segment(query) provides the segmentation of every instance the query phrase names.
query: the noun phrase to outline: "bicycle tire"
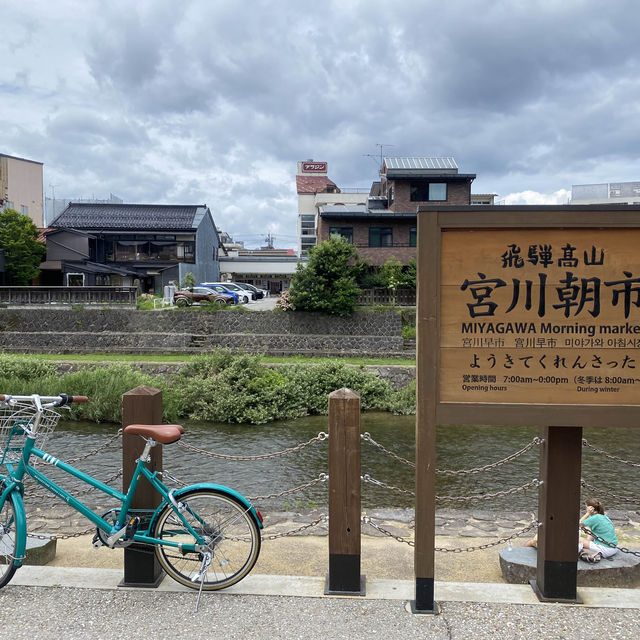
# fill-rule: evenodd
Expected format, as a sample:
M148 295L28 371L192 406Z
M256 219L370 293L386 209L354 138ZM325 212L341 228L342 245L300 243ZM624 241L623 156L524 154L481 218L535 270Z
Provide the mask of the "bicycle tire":
M16 514L17 510L14 495L9 495L0 507L0 588L4 587L12 578L17 568L13 563L16 553L17 547Z
M180 513L198 533L204 537L213 555L201 588L210 591L227 588L244 578L255 565L260 551L261 539L258 525L243 503L232 496L213 489L195 489L181 495L176 499L186 507ZM168 575L181 584L190 588L200 589L200 580L192 581L202 566L202 554L197 552L181 552L172 546L156 545L156 555L161 565ZM158 539L191 544L195 540L176 515L170 504L160 512L153 528L153 536Z

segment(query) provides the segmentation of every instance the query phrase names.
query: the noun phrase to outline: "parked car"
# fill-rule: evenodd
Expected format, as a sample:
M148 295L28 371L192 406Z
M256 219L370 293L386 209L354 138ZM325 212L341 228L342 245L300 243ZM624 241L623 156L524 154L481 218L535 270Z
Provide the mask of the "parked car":
M178 306L189 306L195 303L206 302L204 303L215 302L219 302L223 304L236 304L236 298L223 291L218 291L205 287L194 287L193 289L187 290L176 290L173 297L173 302Z
M216 283L200 283L200 286L212 288L217 287L223 287L226 291L234 293L238 297L238 302L246 304L255 299L254 294L244 289L233 283L227 282L220 282Z
M233 298L235 303L238 304L244 301L239 297L237 292L232 291L225 286L221 284L211 283L201 283L198 287L203 287L211 289L219 293L223 293L227 295L231 295Z
M253 285L247 283L235 282L233 283L244 289L253 292L255 295L256 299L263 299L269 293L264 290L259 289Z

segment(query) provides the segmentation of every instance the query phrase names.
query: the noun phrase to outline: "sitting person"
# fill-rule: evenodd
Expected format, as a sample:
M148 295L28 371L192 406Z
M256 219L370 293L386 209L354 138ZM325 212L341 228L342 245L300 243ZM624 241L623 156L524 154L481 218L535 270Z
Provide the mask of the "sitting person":
M580 525L587 528L587 536L579 538L578 550L580 553L583 549L589 549L593 552L601 554L602 558L610 557L617 553L618 549L616 547L618 541L613 524L606 514L602 503L598 500L591 498L585 501L586 510L585 514L580 518Z

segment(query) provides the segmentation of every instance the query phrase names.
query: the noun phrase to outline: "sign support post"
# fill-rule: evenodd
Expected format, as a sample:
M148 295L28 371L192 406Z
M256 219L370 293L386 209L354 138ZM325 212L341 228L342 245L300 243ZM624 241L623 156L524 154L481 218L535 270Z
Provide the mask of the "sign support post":
M556 602L581 603L581 599L577 596L577 538L576 523L579 519L582 442L582 427L547 427L541 429L542 447L540 458L540 479L542 483L539 489L538 519L541 524L538 531L538 556L536 580L529 581L539 600Z
M439 238L435 215L419 214L418 219L418 233L421 240L418 244L418 273L430 275L418 278L416 323L420 328L417 335L417 359L416 438L416 465L415 480L416 488L414 565L415 569L415 600L411 602L412 613L438 614L438 608L434 599L435 545L435 491L436 441L436 399L435 392L438 376L438 349L439 331L438 318L431 305L437 305L439 298L440 265L439 260Z

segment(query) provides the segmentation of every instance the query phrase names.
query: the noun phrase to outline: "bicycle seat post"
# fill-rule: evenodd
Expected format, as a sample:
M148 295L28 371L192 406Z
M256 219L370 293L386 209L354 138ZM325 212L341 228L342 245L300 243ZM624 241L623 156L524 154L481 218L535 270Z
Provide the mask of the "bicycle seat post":
M139 459L144 462L148 462L149 457L152 447L156 446L157 442L151 438L144 438L146 444L141 454Z

